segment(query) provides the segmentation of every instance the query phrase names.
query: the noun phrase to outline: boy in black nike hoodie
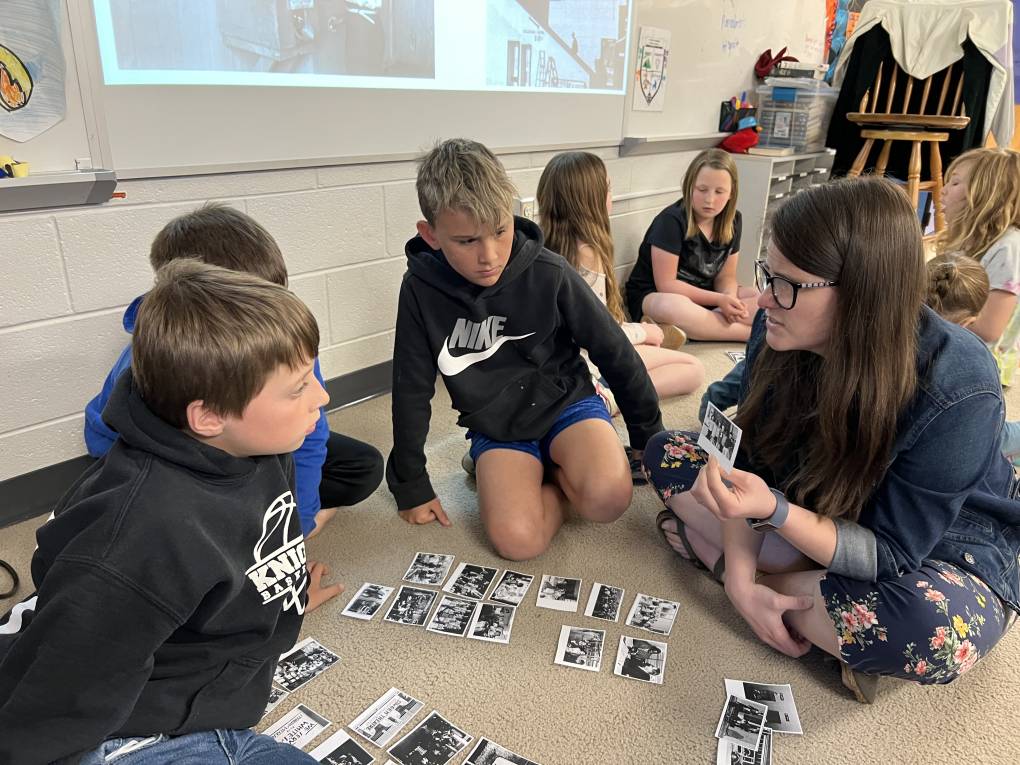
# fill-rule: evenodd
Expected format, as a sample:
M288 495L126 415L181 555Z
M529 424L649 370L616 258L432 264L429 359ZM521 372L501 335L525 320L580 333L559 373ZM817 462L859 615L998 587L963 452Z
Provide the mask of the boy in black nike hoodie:
M106 762L131 752L130 763L205 762L312 763L303 752L247 730L262 718L278 656L294 644L305 612L341 591L319 586L325 568L316 564L309 573L293 490L292 452L314 428L328 397L312 373L319 333L313 315L291 292L256 276L182 259L161 269L137 316L131 370L120 376L103 416L120 436L106 456L89 468L58 504L53 517L39 529L31 571L38 591L0 619L0 763Z
M644 367L626 336L575 270L560 257L543 247L541 231L532 221L511 216L514 187L496 157L480 143L451 138L423 157L416 184L424 220L417 225L419 235L407 243L408 270L401 286L396 327L392 399L394 446L387 463L387 480L403 518L410 523L450 522L429 481L424 453L437 372L441 374L471 444L483 525L498 554L510 559L529 559L543 553L566 517L568 503L579 518L599 522L615 521L628 508L632 493L631 470L603 402L595 393L580 348L585 347L610 384L628 427L631 446L640 453L649 437L662 429L658 400Z

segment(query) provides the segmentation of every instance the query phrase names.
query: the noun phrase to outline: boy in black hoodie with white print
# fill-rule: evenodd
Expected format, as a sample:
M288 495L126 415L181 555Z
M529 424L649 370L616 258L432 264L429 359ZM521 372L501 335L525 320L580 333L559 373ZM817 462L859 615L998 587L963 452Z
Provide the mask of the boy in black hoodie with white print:
M0 763L108 762L129 754L132 764L201 761L312 763L306 753L247 730L262 718L279 655L294 645L305 611L338 594L340 586L321 587L322 565L308 566L294 495L292 453L314 428L328 397L312 372L319 332L311 312L290 291L255 276L181 259L161 269L137 316L131 370L120 376L103 416L120 436L106 456L91 466L61 500L50 520L39 529L31 571L38 591L0 619Z
M532 221L511 216L514 187L496 157L483 145L462 138L443 141L422 159L416 184L424 219L417 224L419 235L406 244L408 265L399 296L395 343L392 399L394 446L387 463L387 480L403 518L410 523L450 522L427 476L424 452L437 373L441 373L462 427L467 427L475 466L481 516L488 536L499 555L516 560L536 557L546 549L571 509L581 519L598 522L616 521L630 505L633 484L628 462L603 401L595 393L580 347L586 348L614 391L629 432L631 447L640 453L649 437L662 429L658 399L644 367L626 336L575 270L559 256L544 248L540 229Z

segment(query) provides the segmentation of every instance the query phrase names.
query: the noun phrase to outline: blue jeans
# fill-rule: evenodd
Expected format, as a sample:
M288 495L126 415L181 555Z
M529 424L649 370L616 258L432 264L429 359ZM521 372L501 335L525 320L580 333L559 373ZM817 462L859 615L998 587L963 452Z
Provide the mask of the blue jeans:
M106 741L96 750L88 754L80 761L80 765L170 765L291 765L315 765L316 761L301 750L250 730L214 730L173 737L164 735L111 739Z

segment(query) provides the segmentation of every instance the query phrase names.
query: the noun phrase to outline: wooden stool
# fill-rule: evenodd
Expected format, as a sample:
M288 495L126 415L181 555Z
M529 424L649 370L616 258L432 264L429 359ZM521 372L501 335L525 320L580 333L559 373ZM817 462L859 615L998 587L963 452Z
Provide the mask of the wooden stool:
M939 144L950 139L947 130L961 129L969 124L970 118L963 114L961 99L964 78L962 71L957 79L954 98L944 114L954 65L925 78L918 106L910 103L917 79L905 74L906 82L900 110L892 111L899 72L898 64L893 63L887 83L882 80L884 61L879 66L873 86L865 94L861 103L861 111L847 113L847 119L861 126L861 136L864 142L847 176L859 176L864 170L875 141L883 142L875 167L877 175L884 175L893 141L911 141L911 152L908 168L907 191L916 209L921 190L931 190L935 215L935 229L939 232L945 225L941 202L943 181L942 161ZM934 113L926 113L933 78L944 74L940 94ZM924 143L929 144L929 180L921 181L921 150ZM884 84L887 89L884 112L877 111L878 101Z

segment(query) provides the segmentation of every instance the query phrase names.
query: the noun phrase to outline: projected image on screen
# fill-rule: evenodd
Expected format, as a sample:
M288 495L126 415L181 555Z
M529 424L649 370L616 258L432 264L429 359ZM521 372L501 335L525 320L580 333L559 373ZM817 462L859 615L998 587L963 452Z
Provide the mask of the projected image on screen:
M250 85L467 90L517 90L546 91L570 88L585 92L622 93L626 83L625 69L631 0L146 0L93 0L106 85Z
M118 68L129 70L184 70L216 72L262 72L433 78L435 65L434 36L434 0L216 0L155 0L143 4L133 0L110 0Z
M629 9L627 0L518 0L514 2L490 2L487 26L486 82L490 85L549 88L593 88L614 90L623 88Z

